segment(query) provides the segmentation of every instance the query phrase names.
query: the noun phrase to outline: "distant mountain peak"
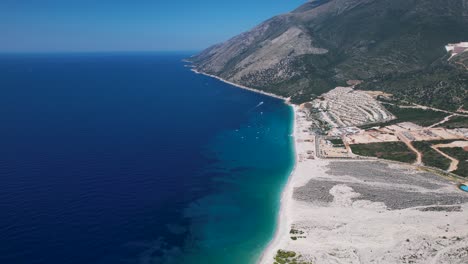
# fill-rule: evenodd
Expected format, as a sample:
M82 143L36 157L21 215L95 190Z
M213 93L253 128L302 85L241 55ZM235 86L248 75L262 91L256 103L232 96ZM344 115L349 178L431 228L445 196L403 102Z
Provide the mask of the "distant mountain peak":
M313 1L309 1L291 12L294 13L299 13L303 12L308 11L326 3L331 1L333 0L311 0Z

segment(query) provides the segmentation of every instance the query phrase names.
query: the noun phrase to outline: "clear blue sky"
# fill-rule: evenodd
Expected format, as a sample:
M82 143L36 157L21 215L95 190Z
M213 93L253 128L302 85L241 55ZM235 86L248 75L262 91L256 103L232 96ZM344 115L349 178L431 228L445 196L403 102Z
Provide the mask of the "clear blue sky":
M259 0L243 0L227 1L205 0L94 0L0 0L0 52L43 51L136 51L159 50L200 50L210 45L227 39L251 28L260 22L277 14L288 12L307 0L281 0L277 1Z

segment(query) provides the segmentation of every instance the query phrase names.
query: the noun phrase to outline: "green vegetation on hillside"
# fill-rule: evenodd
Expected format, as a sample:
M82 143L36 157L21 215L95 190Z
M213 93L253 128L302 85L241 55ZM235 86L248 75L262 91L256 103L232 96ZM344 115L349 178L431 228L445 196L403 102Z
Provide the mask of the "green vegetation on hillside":
M384 142L380 143L358 144L351 145L352 152L358 155L370 157L375 157L390 160L398 161L402 162L413 163L416 159L416 154L407 147L405 143L401 142Z
M386 109L388 110L398 118L391 122L412 122L419 125L424 126L429 126L434 124L442 120L449 114L445 114L447 113L431 110L418 109L410 108L402 108L397 106L389 105L385 105Z
M461 106L468 107L467 93L468 89L468 71L460 69L454 66L440 63L440 65L434 68L421 70L417 72L412 72L390 75L366 82L358 86L359 89L370 90L378 90L387 92L393 94L397 99L442 109L454 111Z
M440 148L441 151L454 158L459 160L458 169L452 172L460 176L464 177L468 177L468 151L464 151L462 147L458 147L456 148Z
M447 170L449 167L451 163L451 161L437 152L437 151L431 148L432 145L452 142L450 141L414 141L416 142L412 142L413 146L421 152L423 157L422 156L422 161L424 165L438 168L443 170Z
M443 47L449 43L455 43L468 40L468 18L464 1L442 0L397 0L349 1L329 0L331 1L308 2L294 11L268 20L256 27L225 42L214 46L191 58L197 69L249 87L255 88L291 98L292 103L301 103L309 101L323 93L350 80L360 80L365 81L356 88L370 90L382 90L392 93L399 99L439 108L453 110L462 105L468 106L466 98L468 78L468 72L462 63L468 60L464 55L447 62L449 55ZM292 33L299 30L301 34L297 36ZM283 45L273 45L279 41Z
M456 128L468 128L468 117L460 116L455 116L451 118L450 119L450 120L440 125L439 126L439 127L443 127L451 129Z
M379 125L383 126L390 125L403 122L412 122L418 125L426 127L434 124L444 119L448 114L441 112L428 109L426 110L422 109L410 108L402 108L398 106L388 104L384 104L385 108L398 118L396 119ZM363 126L360 128L367 128L375 126L375 124Z
M464 52L460 54L459 54L452 58L451 59L452 64L459 68L461 70L468 70L468 52Z

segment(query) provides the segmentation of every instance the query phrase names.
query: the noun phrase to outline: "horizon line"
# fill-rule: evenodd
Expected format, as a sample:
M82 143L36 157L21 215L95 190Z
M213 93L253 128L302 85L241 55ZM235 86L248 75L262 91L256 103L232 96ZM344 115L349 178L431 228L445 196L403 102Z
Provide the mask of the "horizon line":
M114 53L193 53L195 54L201 52L201 50L93 50L88 50L90 51L84 50L83 51L77 50L72 50L66 51L68 50L58 51L32 51L34 50L28 51L4 51L0 50L0 54L4 55L7 54L90 54L105 53L109 54Z

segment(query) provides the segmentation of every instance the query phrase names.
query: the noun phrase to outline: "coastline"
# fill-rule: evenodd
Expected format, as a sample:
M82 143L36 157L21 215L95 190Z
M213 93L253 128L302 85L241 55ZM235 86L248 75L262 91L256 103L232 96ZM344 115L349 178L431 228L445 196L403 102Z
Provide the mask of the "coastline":
M214 78L230 85L253 92L272 97L282 100L292 108L293 120L292 128L294 159L294 165L289 175L286 183L281 192L281 198L274 235L262 252L256 263L269 263L268 260L272 260L275 255L274 249L278 247L281 242L283 237L287 236L288 232L288 226L290 226L290 222L288 219L287 209L291 207L287 205L292 201L293 181L298 164L297 137L298 128L297 127L297 106L289 102L289 98L287 98L280 96L233 83L217 76L198 71L194 68L190 68L192 72Z
M286 184L281 192L280 208L277 216L277 220L275 229L275 233L270 241L264 249L260 257L256 263L260 264L265 263L270 263L269 260L273 260L275 253L275 249L279 247L283 237L287 236L288 232L288 227L291 224L287 211L290 207L289 205L292 199L294 181L299 158L297 148L297 134L298 130L297 123L297 105L291 105L293 112L293 138L294 164L293 168L291 172L288 177Z
M191 68L192 72L210 77L239 88L271 97L283 100L288 105L292 108L292 129L294 164L292 169L288 176L286 184L282 187L279 210L277 214L277 218L274 235L270 240L267 245L262 251L259 258L257 259L255 263L271 263L267 260L273 260L275 254L275 250L289 233L288 227L291 224L289 220L287 210L291 207L290 204L292 200L293 188L293 181L299 160L297 148L298 148L297 135L298 131L297 122L297 114L298 106L289 102L290 98L287 98L270 93L251 88L241 85L233 83L217 76L201 72L192 67Z
M259 90L234 83L217 76L202 72L199 71L192 67L191 70L193 72L197 74L201 74L206 76L214 78L230 85L253 92L261 94L279 99L283 100L286 102L284 103L290 104L289 100L291 99L277 95Z
M255 262L259 264L270 264L275 261L277 250L291 251L298 255L303 263L367 263L376 261L387 264L396 263L404 259L414 259L414 263L455 263L468 245L468 231L462 219L466 219L468 211L468 197L462 195L452 181L426 170L415 170L412 165L395 163L382 160L318 159L316 153L315 135L308 130L312 124L302 108L285 101L293 110L294 165L281 192L274 234ZM221 78L192 70L196 73L212 77L234 86L269 96L273 95L253 89L234 84ZM290 234L290 228L301 233ZM439 251L447 254L432 254ZM285 97L272 96L285 100ZM421 254L415 256L415 250Z
M461 259L468 260L468 256L462 257L463 249L468 247L468 232L464 220L468 214L468 197L461 193L453 182L430 172L415 170L413 166L408 164L399 164L378 160L317 159L316 153L311 152L315 146L314 136L307 129L311 124L300 107L294 106L294 126L295 166L283 190L275 235L263 252L257 264L272 264L278 250L291 251L300 256L303 263L369 263L375 261L386 264L400 263L402 259L411 258L415 259L414 263L463 263L455 261ZM298 231L300 235L290 234L290 228ZM433 254L440 251L448 254ZM413 255L415 251L419 252L418 256Z

